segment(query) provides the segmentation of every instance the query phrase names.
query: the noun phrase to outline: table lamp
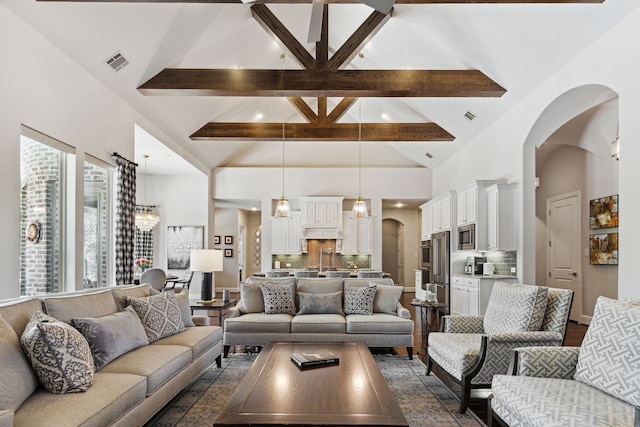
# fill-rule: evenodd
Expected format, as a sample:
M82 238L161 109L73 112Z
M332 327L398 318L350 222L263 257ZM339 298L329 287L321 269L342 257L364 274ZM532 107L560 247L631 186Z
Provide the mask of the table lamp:
M209 303L215 301L214 297L212 273L216 271L223 271L223 250L207 249L193 249L190 253L190 270L195 271L202 272L201 297L200 303Z

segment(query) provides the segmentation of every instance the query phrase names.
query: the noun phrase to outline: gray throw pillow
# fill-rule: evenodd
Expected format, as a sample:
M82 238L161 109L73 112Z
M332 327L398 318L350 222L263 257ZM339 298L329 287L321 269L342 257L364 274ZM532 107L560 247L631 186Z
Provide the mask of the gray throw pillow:
M154 342L161 338L176 334L185 330L185 328L180 309L177 303L173 292L166 292L144 298L139 298L124 296L126 302L133 307L141 321L147 335L150 343Z
M190 304L189 299L189 292L179 292L181 293L174 294L175 298L180 310L182 319L185 327L196 327L195 323L193 322Z
M344 314L354 314L373 315L373 307L377 286L373 285L370 285L366 287L352 286L345 282L344 291Z
M38 381L30 364L20 346L20 340L16 333L9 323L0 315L0 362L0 408L15 411L35 391L38 386Z
M299 310L297 314L336 314L345 315L342 306L342 292L319 294L302 292L298 292L299 304Z
M75 318L71 320L71 325L80 331L89 344L94 359L96 371L100 369L119 356L139 347L148 345L149 341L145 331L134 309L129 306L120 312L97 318Z
M295 296L295 285L280 285L261 283L260 286L263 296L265 309L263 313L270 314L288 314L295 315L296 313Z
M402 286L377 286L373 307L373 311L376 312L397 315L397 305L401 297L404 287Z
M240 289L241 311L245 313L260 313L264 312L264 302L262 292L259 284L248 283L240 282Z
M93 382L95 371L93 357L89 345L83 335L72 326L36 310L24 331L21 337L21 344L24 351L31 363L37 378L46 390L55 394L82 392L86 391Z

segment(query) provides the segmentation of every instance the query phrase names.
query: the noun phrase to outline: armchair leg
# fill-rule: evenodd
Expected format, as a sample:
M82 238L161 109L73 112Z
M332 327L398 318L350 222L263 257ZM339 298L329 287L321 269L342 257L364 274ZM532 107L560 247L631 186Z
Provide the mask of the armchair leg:
M431 372L433 367L433 362L427 353L426 358L427 356L427 361L425 375L429 376Z
M223 351L224 353L224 358L227 358L230 350L230 346L228 345L224 345Z
M466 411L469 405L471 389L470 379L466 379L464 375L461 384L461 401L459 411L460 414L464 414Z
M408 353L409 359L409 360L413 360L413 347L406 347Z
M216 366L219 368L223 367L222 366L222 355L218 355L215 360L216 362Z

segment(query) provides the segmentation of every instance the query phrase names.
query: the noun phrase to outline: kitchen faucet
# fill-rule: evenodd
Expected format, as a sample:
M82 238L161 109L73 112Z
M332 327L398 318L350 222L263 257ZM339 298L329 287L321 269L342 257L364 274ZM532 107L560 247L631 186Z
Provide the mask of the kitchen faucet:
M322 272L323 270L323 254L332 255L332 249L330 248L322 248L320 249L319 264L319 271ZM330 269L332 266L330 261L330 263Z

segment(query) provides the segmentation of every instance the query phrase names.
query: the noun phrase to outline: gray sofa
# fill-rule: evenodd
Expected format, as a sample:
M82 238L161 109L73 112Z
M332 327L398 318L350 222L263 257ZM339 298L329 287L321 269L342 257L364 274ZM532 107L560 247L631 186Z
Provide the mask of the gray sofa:
M253 277L240 285L240 300L236 306L229 310L224 323L224 353L226 358L231 346L240 345L261 347L272 341L325 342L363 342L370 347L406 347L410 358L413 358L413 332L414 324L409 312L399 301L403 287L395 286L391 279L383 278L362 279L340 278L258 278ZM281 287L293 288L293 303L287 293L288 303L281 309L272 310L270 304L264 301L261 285L272 286L275 292ZM363 295L363 300L368 300L372 286L376 291L370 314L360 314L361 308L357 297Z
M619 301L599 296L596 305L594 315L580 347L525 347L516 349L510 375L494 375L492 385L492 394L489 400L488 425L555 427L554 426L640 427L640 301Z
M92 323L118 318L120 314L131 315L133 307L126 308L125 296L142 299L157 293L147 284L138 286L120 286L103 290L81 291L65 294L0 301L0 355L2 362L0 369L0 426L141 426L150 419L193 379L215 361L220 367L222 348L222 329L217 326L208 326L208 317L191 315L187 295L178 302L179 315L185 326L184 330L142 345L111 360L93 374L92 384L83 392L55 394L44 389L42 379L36 375L19 342L36 309L67 324L78 318ZM134 328L122 328L116 338L125 348ZM92 348L88 359L98 360L93 354ZM71 327L63 324L62 329ZM77 330L72 328L73 336ZM143 328L143 337L147 332Z

